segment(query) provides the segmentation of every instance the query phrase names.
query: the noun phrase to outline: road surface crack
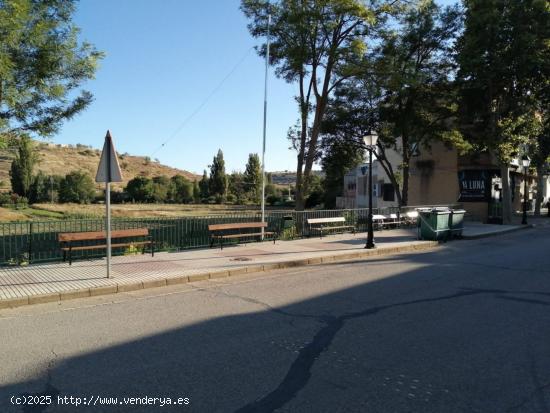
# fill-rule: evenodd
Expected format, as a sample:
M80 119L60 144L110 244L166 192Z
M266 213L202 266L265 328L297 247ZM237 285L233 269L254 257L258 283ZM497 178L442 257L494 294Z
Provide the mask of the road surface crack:
M501 298L505 294L531 293L524 291L511 291L491 289L483 289L461 288L458 292L441 296L400 302L368 308L361 311L349 313L323 321L325 326L320 329L310 342L300 350L297 357L290 367L287 373L276 389L263 397L238 409L235 413L257 413L272 412L282 407L293 399L307 384L311 377L311 371L314 364L321 355L332 343L336 335L348 321L376 314L393 308L428 303L450 300L470 296L486 294L495 294Z

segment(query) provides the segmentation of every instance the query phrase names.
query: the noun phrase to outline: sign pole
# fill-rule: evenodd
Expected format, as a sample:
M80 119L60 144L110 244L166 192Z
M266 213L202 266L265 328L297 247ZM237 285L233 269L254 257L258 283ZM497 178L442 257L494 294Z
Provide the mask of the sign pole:
M107 254L107 278L110 278L111 262L111 221L110 198L110 182L105 182L106 210L106 232Z
M98 169L96 176L96 182L101 183L105 182L105 204L106 208L105 227L105 235L107 251L106 258L107 264L106 275L107 279L111 277L111 225L110 190L110 182L122 182L122 176L116 153L110 132L107 131Z

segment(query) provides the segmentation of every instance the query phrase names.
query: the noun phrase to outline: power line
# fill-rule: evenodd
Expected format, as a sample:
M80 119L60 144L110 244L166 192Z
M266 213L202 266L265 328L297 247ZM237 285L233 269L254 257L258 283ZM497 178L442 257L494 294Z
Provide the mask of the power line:
M163 148L174 138L178 135L178 134L192 118L196 116L208 102L213 96L224 84L244 61L248 56L251 51L255 47L250 47L237 63L233 67L221 81L190 115L184 119L184 120L176 129L170 136L167 140L162 143L157 149L151 153L151 157Z

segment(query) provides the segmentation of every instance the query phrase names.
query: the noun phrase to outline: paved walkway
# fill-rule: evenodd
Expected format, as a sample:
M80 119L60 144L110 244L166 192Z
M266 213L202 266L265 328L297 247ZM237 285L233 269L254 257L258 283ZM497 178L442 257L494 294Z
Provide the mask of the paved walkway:
M397 252L435 246L433 242L421 241L416 240L416 231L403 229L376 232L375 236L378 248L374 250L364 250L365 234L345 234L299 240L242 244L226 247L222 251L218 248L190 250L179 252L161 252L152 257L148 255L120 256L112 257L112 278L106 279L105 259L84 260L76 261L71 265L64 263L34 264L24 267L0 267L0 308L4 307L119 292L239 274L246 272L255 272L295 265L304 265L344 259L351 259L373 254Z
M24 267L0 267L0 308L136 290L140 289L202 280L300 265L316 264L338 260L363 258L367 256L411 251L432 248L438 243L430 241L418 241L416 229L396 229L375 232L376 250L364 250L366 234L344 234L298 240L243 244L224 248L200 249L172 253L168 252L157 253L154 257L146 255L112 257L112 278L106 279L105 259L83 260L77 261L70 265L66 263L35 264ZM464 237L474 238L526 228L519 226L484 225L466 222Z

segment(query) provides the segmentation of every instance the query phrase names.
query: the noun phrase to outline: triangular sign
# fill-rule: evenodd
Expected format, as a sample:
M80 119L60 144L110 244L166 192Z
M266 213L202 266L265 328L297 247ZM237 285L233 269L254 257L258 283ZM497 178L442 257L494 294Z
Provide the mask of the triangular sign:
M95 180L97 182L122 182L122 177L121 172L113 142L109 131L108 130L106 136Z

